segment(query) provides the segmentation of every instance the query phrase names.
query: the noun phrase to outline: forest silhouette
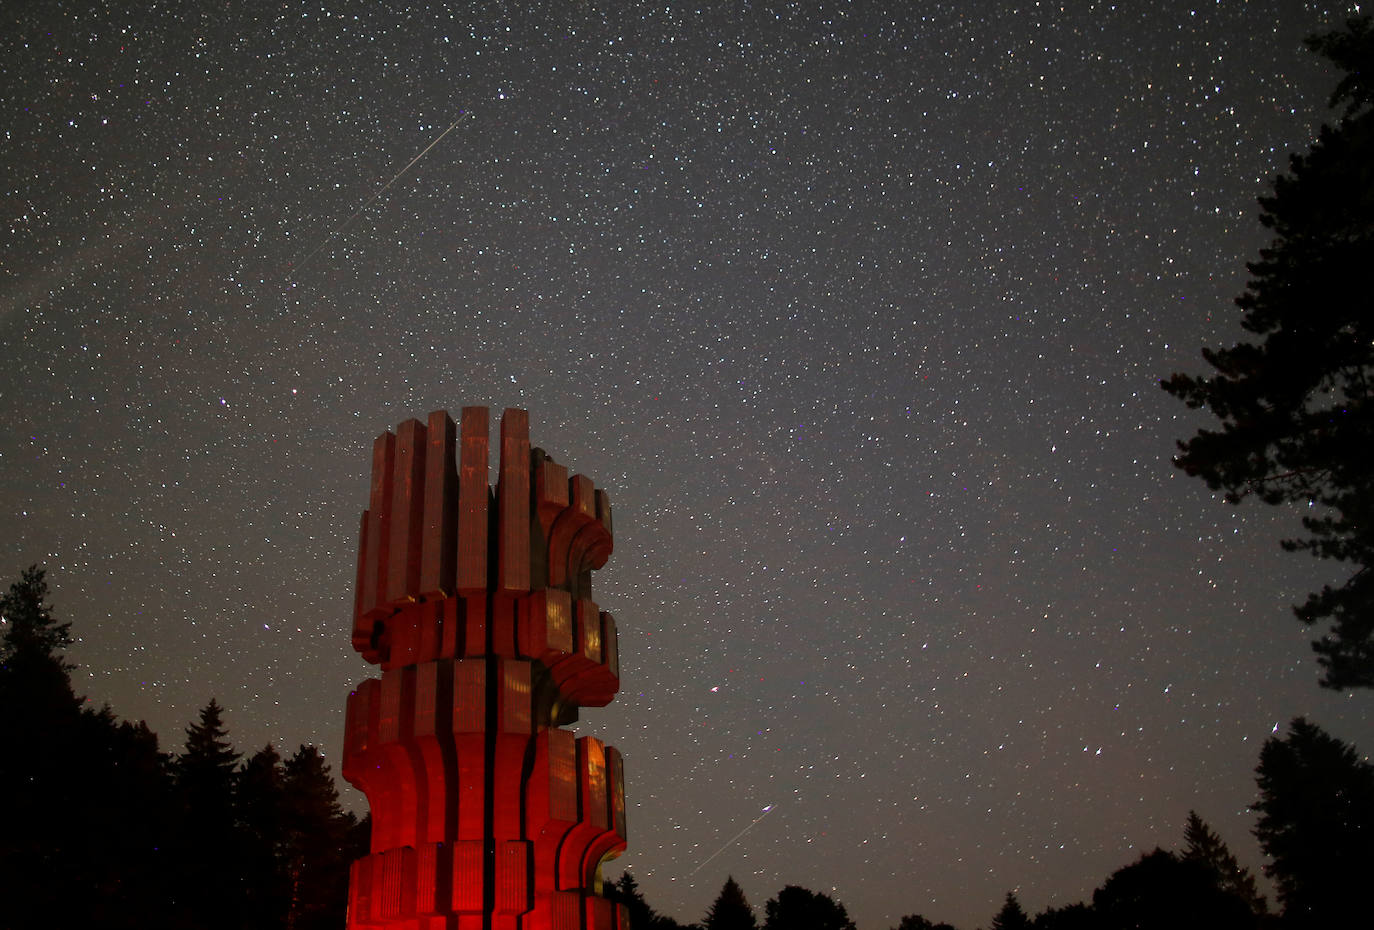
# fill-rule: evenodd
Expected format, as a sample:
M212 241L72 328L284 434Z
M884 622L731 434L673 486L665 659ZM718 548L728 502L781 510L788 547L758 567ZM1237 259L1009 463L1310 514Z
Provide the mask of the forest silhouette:
M73 643L69 623L59 621L48 602L45 571L29 567L0 599L0 746L0 796L6 800L5 828L0 840L0 928L59 927L336 929L345 923L349 863L368 852L369 821L342 810L329 768L317 748L303 745L287 759L269 744L246 758L231 746L219 703L212 699L187 728L180 752L164 752L148 726L119 720L109 707L92 708L73 691L65 649ZM1269 861L1265 869L1277 889L1279 908L1271 910L1251 875L1196 812L1189 815L1179 853L1157 848L1111 874L1087 901L1029 916L1011 892L988 925L991 930L1046 930L1335 928L1367 926L1361 881L1374 859L1374 768L1349 746L1303 718L1264 743L1257 768L1256 835ZM624 905L630 930L856 930L843 904L828 895L790 884L765 903L762 924L732 876L698 923L684 923L654 911L628 871L603 891ZM893 930L955 930L911 913Z
M41 927L162 928L338 928L344 923L349 863L367 852L369 824L342 810L329 768L315 746L303 746L284 760L270 744L245 759L230 744L219 704L212 699L186 731L183 748L174 754L160 750L158 737L143 723L120 721L109 707L93 708L74 693L64 649L72 644L70 625L53 617L43 570L32 566L0 598L4 634L0 646L0 791L6 806L0 838L0 927L12 930Z

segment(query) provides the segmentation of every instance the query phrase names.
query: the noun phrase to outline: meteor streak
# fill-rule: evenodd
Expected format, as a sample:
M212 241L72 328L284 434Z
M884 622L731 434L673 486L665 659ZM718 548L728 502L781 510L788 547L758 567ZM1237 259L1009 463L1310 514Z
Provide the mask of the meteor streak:
M458 119L430 143L365 202L347 219L340 224L322 241L302 259L288 278L288 282L294 279L294 274L298 273L314 256L335 238L401 177L465 119L471 114L463 113Z
M686 878L691 878L706 865L743 837L746 833L761 821L775 808L776 804L771 803L762 809L760 815L753 820L708 857L697 865L692 871L687 874Z

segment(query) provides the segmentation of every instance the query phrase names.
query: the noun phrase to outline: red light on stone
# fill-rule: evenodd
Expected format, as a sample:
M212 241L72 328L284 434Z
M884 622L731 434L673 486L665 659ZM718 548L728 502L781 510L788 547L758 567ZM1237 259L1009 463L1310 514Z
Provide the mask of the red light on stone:
M362 517L352 638L354 648L383 673L361 683L348 700L343 775L367 795L373 818L371 853L352 867L348 926L468 930L629 930L621 908L600 896L600 866L626 849L623 768L618 751L561 727L576 720L578 706L606 706L619 688L616 623L592 601L590 573L605 564L613 546L609 499L585 476L573 475L529 443L528 413L508 408L501 419L499 472L494 493L488 484L488 414L486 408L466 407L458 431L446 411L406 422L374 441L370 504Z

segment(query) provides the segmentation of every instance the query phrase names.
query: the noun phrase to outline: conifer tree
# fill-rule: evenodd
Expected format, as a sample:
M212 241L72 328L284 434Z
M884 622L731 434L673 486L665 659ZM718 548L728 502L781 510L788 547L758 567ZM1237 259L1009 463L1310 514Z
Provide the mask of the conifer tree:
M173 900L183 923L216 930L238 926L243 897L242 862L237 854L240 846L234 807L238 753L233 750L222 719L223 710L214 698L199 713L199 722L187 727L184 751L172 764L179 818L173 842L178 876Z
M273 746L269 744L245 761L237 773L235 803L239 827L244 879L244 922L262 930L278 930L285 927L290 898L286 864L285 796L282 760Z
M65 658L62 651L73 644L69 622L58 622L46 601L48 593L45 570L34 565L23 571L19 581L12 583L7 593L0 595L0 627L4 628L0 641L0 702L22 702L38 714L70 715L80 705L71 688L69 673L74 667ZM49 723L41 717L31 722L38 728Z
M44 914L67 903L66 882L89 877L78 842L86 803L82 761L80 704L71 687L68 664L61 651L72 643L68 623L56 621L46 600L48 592L44 570L31 565L0 599L0 798L7 808L0 832L0 910L17 925L42 919Z
M1284 737L1271 737L1264 745L1256 772L1260 798L1252 807L1261 815L1254 831L1271 862L1265 870L1275 881L1286 925L1299 928L1354 927L1368 924L1367 886L1370 863L1374 863L1374 766L1358 756L1354 748L1302 718L1296 718Z
M352 860L348 844L354 818L342 812L330 770L316 747L303 745L284 765L284 854L289 900L286 924L288 930L324 930L342 925L346 914L348 873Z
M1176 374L1161 386L1193 408L1205 408L1220 420L1220 430L1204 429L1180 444L1175 463L1236 503L1249 496L1269 505L1299 505L1308 537L1283 542L1284 548L1348 564L1354 569L1344 584L1313 593L1294 612L1306 624L1330 621L1329 631L1313 644L1323 670L1321 685L1332 688L1374 687L1374 473L1367 458L1374 442L1374 240L1374 64L1374 20L1367 16L1350 20L1345 29L1310 38L1307 46L1344 71L1330 102L1345 108L1336 127L1325 127L1307 155L1292 157L1289 173L1276 179L1273 196L1261 198L1261 223L1275 234L1272 243L1249 268L1252 278L1237 304L1243 313L1239 325L1255 339L1202 352L1213 373L1203 376Z
M176 786L189 829L200 832L207 841L229 842L235 824L234 797L239 754L233 750L222 720L223 710L214 698L199 713L199 722L187 728L184 750L175 763L173 768Z
M757 919L741 888L732 876L728 876L719 894L708 910L702 922L703 930L757 930Z
M659 913L649 904L640 890L637 881L631 872L625 871L616 881L605 884L604 893L607 898L624 906L629 923L629 930L698 930L696 925L684 926L673 918Z
M90 805L83 832L92 842L93 859L97 864L92 920L87 925L122 930L154 930L175 927L166 914L169 864L168 846L173 813L169 757L160 750L157 737L145 723L117 722L108 707L99 711L82 714L89 734L83 741L94 757L89 760Z
M1256 915L1267 913L1267 904L1263 896L1258 893L1254 877L1247 868L1241 866L1224 842L1201 818L1196 812L1190 810L1185 828L1185 849L1182 855L1183 860L1197 862L1205 866L1214 877L1219 889L1244 901Z
M45 570L33 565L21 573L20 580L11 584L9 592L0 596L0 615L4 624L3 646L0 650L0 661L7 662L16 654L28 653L58 658L57 652L73 644L69 622L58 622L52 615L50 605L46 604L48 589ZM64 663L63 668L72 668Z
M5 825L0 831L0 927L63 925L158 930L175 925L167 913L167 838L169 782L166 757L159 751L156 737L144 724L119 723L108 708L84 710L70 683L70 665L61 652L73 643L69 622L59 622L46 602L48 591L44 571L31 566L0 600L0 796L6 803Z
M1030 930L1032 923L1013 892L1007 892L1003 906L994 917L991 926L991 930Z
M640 891L636 880L630 871L626 871L609 887L607 896L624 906L629 920L629 930L652 930L659 916L649 905Z

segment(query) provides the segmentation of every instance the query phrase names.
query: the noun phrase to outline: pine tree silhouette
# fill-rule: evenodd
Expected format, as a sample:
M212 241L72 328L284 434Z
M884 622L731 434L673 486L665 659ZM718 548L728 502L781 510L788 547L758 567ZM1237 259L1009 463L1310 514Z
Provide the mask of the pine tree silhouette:
M702 924L703 930L757 930L757 919L741 888L732 876L728 876L721 890L704 917Z

